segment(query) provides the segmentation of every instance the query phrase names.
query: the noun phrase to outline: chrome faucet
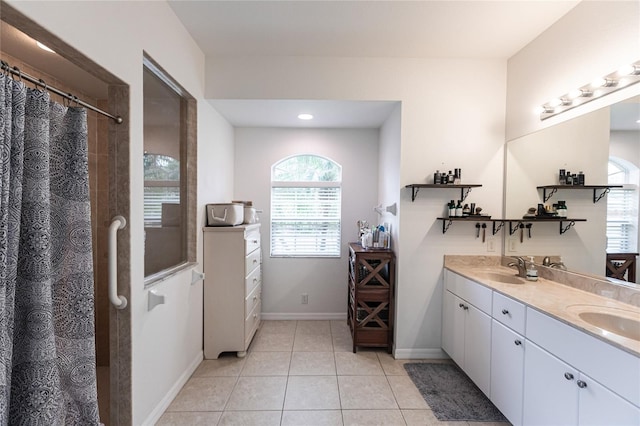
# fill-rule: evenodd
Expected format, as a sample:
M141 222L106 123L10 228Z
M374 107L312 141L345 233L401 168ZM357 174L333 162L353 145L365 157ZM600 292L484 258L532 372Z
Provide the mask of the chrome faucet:
M508 266L517 268L518 271L517 276L521 277L526 278L526 261L521 257L515 257L513 258L517 261L508 263Z
M551 262L551 260L549 256L545 256L543 260L543 266L560 269L563 270L567 270L566 266L564 264L561 260L557 262Z

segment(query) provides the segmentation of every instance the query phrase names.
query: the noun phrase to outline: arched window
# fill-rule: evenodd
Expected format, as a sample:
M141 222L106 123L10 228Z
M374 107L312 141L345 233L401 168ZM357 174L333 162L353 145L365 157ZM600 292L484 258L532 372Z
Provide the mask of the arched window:
M271 179L271 257L339 257L341 249L341 166L329 159L315 155L296 155L281 160L272 166Z
M638 222L638 168L631 163L622 159L611 157L608 164L608 185L623 185L623 188L612 188L607 197L607 253L633 253L637 251Z

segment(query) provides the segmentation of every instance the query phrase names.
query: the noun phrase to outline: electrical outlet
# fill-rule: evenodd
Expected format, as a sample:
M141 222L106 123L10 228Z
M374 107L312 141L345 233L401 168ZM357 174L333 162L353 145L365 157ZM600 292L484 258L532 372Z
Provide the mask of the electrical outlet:
M508 240L508 251L511 252L517 252L517 239L513 238Z
M303 293L301 296L301 304L308 304L308 295L307 293Z
M487 252L494 252L496 251L495 242L495 238L493 237L489 237L487 240Z

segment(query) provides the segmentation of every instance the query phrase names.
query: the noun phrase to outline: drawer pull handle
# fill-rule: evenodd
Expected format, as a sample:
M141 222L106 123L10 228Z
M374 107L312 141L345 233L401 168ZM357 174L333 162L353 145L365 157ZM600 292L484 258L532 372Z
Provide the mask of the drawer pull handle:
M257 263L257 259L253 259L253 262L254 264Z
M257 283L258 281L257 277L256 279L255 277L253 280L254 283Z
M522 344L521 340L518 340L518 339L514 341L514 344L517 346L522 345Z
M564 375L565 379L569 380L573 380L574 379L574 375L571 373L568 372L564 373Z
M253 245L254 244L257 244L258 242L258 240L254 240L256 239L252 240Z
M255 320L257 318L257 314L254 314L253 317Z
M459 303L459 307L462 308L464 308L464 304L463 303Z
M509 313L510 312L506 309L504 309L501 311L503 315L508 315Z
M578 380L577 383L578 387L581 388L585 388L587 387L587 383L581 380Z

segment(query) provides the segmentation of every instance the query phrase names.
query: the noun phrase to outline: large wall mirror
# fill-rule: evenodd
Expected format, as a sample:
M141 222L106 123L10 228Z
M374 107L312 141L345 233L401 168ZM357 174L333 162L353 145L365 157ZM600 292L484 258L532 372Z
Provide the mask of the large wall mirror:
M515 229L512 234L508 228L504 231L504 252L506 256L534 255L539 256L561 256L568 270L591 275L606 276L607 253L636 253L638 249L638 205L640 152L640 95L511 141L506 144L505 199L505 218L522 218L529 208L542 203L551 207L559 201L565 201L570 218L584 219L562 233L559 222L534 222L530 230ZM558 184L559 168L575 173L584 172L586 185L622 185L594 203L603 191L573 186L560 189L543 203L543 190L536 187Z

